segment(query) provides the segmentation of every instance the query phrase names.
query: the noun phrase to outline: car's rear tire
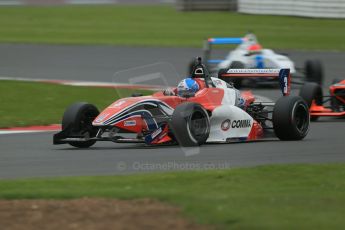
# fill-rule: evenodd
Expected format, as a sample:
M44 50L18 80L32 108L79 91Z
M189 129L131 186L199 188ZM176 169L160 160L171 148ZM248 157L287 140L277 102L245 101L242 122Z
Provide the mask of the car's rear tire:
M95 137L98 129L92 126L92 121L99 115L99 111L94 105L83 102L80 102L73 104L67 108L63 116L62 123L62 130L68 129L71 135L85 135L85 137ZM79 148L87 148L95 144L96 140L89 140L84 142L69 142L70 145Z
M170 126L177 141L180 145L185 147L196 146L201 145L205 143L209 136L210 130L210 121L209 116L207 112L200 104L189 102L178 105L173 112Z
M306 102L309 108L311 107L313 101L316 103L314 104L321 106L323 103L323 95L322 88L317 83L313 82L306 82L302 87L300 90L299 96L303 98ZM318 116L311 116L311 121L316 121L318 118Z
M305 64L305 69L306 81L309 82L314 82L320 85L322 85L323 81L323 69L321 61L317 60L307 60Z
M310 120L310 116L308 106L302 98L298 96L286 96L280 98L276 103L274 109L272 118L274 131L277 137L281 140L300 140L304 138L307 134L309 130Z
M313 100L318 105L322 105L323 98L323 94L322 89L317 83L312 82L308 82L304 84L300 90L299 96L301 96L307 103L307 104L309 108L312 104Z

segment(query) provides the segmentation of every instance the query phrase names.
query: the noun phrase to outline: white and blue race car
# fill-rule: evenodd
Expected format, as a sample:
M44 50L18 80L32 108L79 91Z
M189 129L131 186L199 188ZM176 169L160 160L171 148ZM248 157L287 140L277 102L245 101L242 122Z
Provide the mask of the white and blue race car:
M204 46L204 59L212 73L216 73L221 70L230 68L237 69L276 69L289 68L292 76L292 83L302 84L306 81L311 82L315 82L321 85L323 77L323 70L321 62L318 60L309 60L305 62L304 68L296 68L294 63L290 58L285 55L279 54L270 49L263 49L254 34L248 34L242 38L232 38L226 37L210 38L205 41ZM269 85L274 84L277 82L266 78L260 79L257 78L251 79L236 78L232 78L222 79L228 82L232 82L237 88L241 88L244 85L250 83L251 86L256 85ZM212 45L238 45L235 49L230 51L224 59L211 59ZM194 59L190 65L190 71L194 65Z

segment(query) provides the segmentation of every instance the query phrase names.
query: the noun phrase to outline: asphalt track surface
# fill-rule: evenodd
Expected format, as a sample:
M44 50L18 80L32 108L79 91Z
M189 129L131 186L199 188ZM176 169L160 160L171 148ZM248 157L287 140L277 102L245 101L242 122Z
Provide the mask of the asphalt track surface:
M308 136L302 141L295 141L285 142L274 139L249 143L223 144L218 145L214 144L205 145L199 148L182 148L178 146L160 147L148 147L141 144L118 144L101 142L89 149L76 149L66 145L56 146L52 145L52 133L43 133L0 135L0 178L14 178L89 175L105 175L160 171L193 169L197 170L219 168L246 167L265 164L288 163L302 163L345 162L345 119L323 119L312 124ZM0 49L0 76L28 78L58 79L115 82L128 82L128 78L132 73L139 74L155 73L154 69L165 73L158 78L144 78L152 84L175 85L177 81L183 77L186 71L186 63L193 57L201 54L200 49L186 48L162 48L94 46L62 46L1 44ZM298 64L302 65L304 60L312 58L320 59L324 63L326 76L325 85L329 84L333 78L345 78L345 53L337 52L318 52L288 51L289 56ZM255 90L255 93L274 98L279 95L279 91L272 89ZM121 70L130 69L119 74L113 74ZM221 56L225 51L216 51ZM296 88L293 93L298 93Z

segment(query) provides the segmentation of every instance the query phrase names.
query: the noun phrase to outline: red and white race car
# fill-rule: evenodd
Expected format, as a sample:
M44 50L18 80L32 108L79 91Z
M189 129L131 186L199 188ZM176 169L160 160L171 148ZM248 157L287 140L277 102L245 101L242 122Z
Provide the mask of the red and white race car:
M300 91L300 95L307 103L310 108L310 112L311 120L314 121L321 117L345 117L345 80L334 80L332 85L329 87L329 91L330 95L324 97L321 86L316 83L308 82L303 85Z
M116 101L100 113L95 106L87 103L77 103L72 105L65 111L62 121L62 131L54 135L54 144L63 144L67 143L75 147L84 148L92 146L96 141L110 141L118 143L130 143L137 142L149 145L170 144L179 144L183 146L195 146L207 143L245 142L275 136L282 140L301 140L308 134L310 119L308 107L304 100L298 96L289 96L290 84L290 76L289 69L230 69L224 73L228 76L241 74L250 77L275 77L280 83L283 96L276 103L260 101L249 91L240 92L231 85L220 79L210 77L206 68L201 62L200 57L193 71L200 75L193 75L200 87L199 91L194 94L176 95L173 90L157 92L150 96L142 96L123 98ZM128 133L132 133L134 137L128 137Z

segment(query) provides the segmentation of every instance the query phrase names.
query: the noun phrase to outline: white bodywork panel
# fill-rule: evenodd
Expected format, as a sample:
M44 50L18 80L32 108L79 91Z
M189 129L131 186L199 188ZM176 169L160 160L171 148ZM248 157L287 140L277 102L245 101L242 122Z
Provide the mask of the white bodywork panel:
M232 139L236 141L241 140L245 140L248 136L251 130L254 121L252 117L246 112L242 109L237 106L238 102L240 98L240 94L238 90L234 88L229 88L227 83L217 78L211 78L217 88L221 88L224 89L224 97L222 101L222 105L213 110L212 115L210 119L210 134L207 142L224 142L228 141Z
M227 105L222 105L214 110L212 113L212 116L210 120L210 134L207 142L225 142L230 140L228 139L232 139L236 141L241 140L246 140L250 132L253 125L253 118L248 114L237 106Z
M225 60L218 64L218 69L225 68L229 68L232 62L236 61L240 62L244 64L244 68L247 69L258 68L257 63L257 59L259 55L262 60L264 64L264 68L271 69L282 69L289 68L291 74L297 73L293 61L286 56L275 53L272 49L263 49L257 53L249 54L248 47L254 44L258 44L256 37L250 33L247 40L245 41L234 50L230 52L225 59Z

